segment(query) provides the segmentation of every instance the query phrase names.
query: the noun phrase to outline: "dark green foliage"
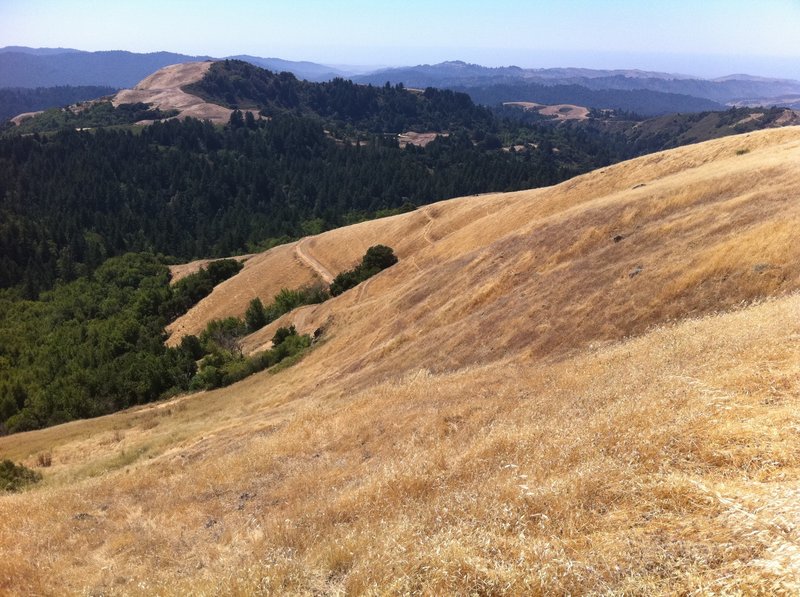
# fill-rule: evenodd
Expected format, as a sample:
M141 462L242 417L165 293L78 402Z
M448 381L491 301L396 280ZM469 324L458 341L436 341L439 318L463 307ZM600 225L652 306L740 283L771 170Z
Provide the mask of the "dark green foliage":
M0 461L0 491L11 492L18 491L26 486L39 481L42 477L41 474L28 468L23 465L18 465L7 459Z
M398 260L393 251L390 247L383 245L376 245L369 248L362 259L361 267L365 270L370 271L375 270L380 271L396 264Z
M248 332L252 332L262 328L268 323L264 307L261 299L257 297L252 299L245 313L245 321Z
M355 270L348 270L337 275L334 279L330 286L330 292L332 296L338 296L347 290L356 286L362 281L357 274Z
M173 320L188 310L211 292L216 285L238 273L243 267L242 263L233 259L224 259L209 263L206 267L181 279L173 286L172 297L160 306L160 313L168 320Z
M206 352L226 352L234 354L242 354L239 345L239 339L247 334L247 328L244 322L240 319L236 317L228 317L223 319L213 320L208 323L206 328L201 334L199 339Z
M373 276L384 269L393 265L398 261L391 248L384 245L376 245L369 248L363 258L361 263L353 269L343 272L336 276L330 286L330 295L336 296L357 285L363 281Z
M283 288L275 296L272 303L265 310L267 318L267 323L272 322L282 315L289 312L295 308L300 306L324 302L329 296L327 290L321 285L313 285L293 290Z
M222 260L213 261L206 266L205 271L214 286L238 273L243 267L242 263L234 259L220 259Z
M164 111L155 109L144 103L122 104L115 107L110 101L99 101L74 112L70 109L52 108L33 118L23 121L19 126L6 128L6 132L16 135L21 134L40 133L53 131L121 125L130 125L143 120L155 120L167 118L177 115L176 110Z
M117 90L111 87L97 86L58 86L54 87L20 88L0 88L0 122L21 114L51 108L65 106L79 102L113 94Z
M295 326L293 325L287 327L279 327L276 331L273 337L272 342L274 346L277 346L284 342L284 340L290 336L296 335L297 333Z
M174 350L163 345L165 320L160 313L162 305L170 300L169 271L153 254L128 254L107 261L91 275L59 286L36 301L21 300L7 291L0 296L0 415L7 431L22 431L55 424L78 418L100 415L133 405L151 401L168 392L186 388L195 371L196 347L189 341Z
M241 380L248 376L278 364L292 357L296 357L311 345L311 337L307 335L298 335L295 329L292 325L288 328L283 327L278 329L273 339L273 347L269 350L263 351L248 358L230 351L215 350L206 356L201 362L199 371L191 382L191 390L206 390L226 386Z
M407 91L402 85L377 87L355 84L351 81L338 78L326 83L311 83L299 80L289 73L274 73L237 60L226 60L214 64L204 78L185 89L211 101L228 105L233 108L253 108L268 116L291 112L319 117L337 127L354 127L359 130L372 133L399 133L406 130L447 130L457 127L471 127L477 124L488 126L493 118L485 108L474 105L467 94L429 88L421 94ZM246 126L252 129L256 122L245 122L247 118L237 109L232 113L230 125L236 129Z
M186 335L181 339L180 350L190 357L195 361L203 357L205 353L202 344L197 336L193 335Z

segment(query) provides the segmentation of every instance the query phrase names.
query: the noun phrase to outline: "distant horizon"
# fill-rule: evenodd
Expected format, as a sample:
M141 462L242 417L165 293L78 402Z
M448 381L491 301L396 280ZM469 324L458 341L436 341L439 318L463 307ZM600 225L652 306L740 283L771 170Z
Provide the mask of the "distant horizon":
M208 57L218 59L244 55L262 58L278 59L293 62L309 62L339 70L350 70L357 74L374 72L378 70L440 64L448 62L462 62L489 68L503 68L516 67L524 69L573 69L635 71L650 72L709 80L736 75L743 75L768 78L800 80L800 59L786 59L771 57L749 57L750 63L756 65L757 70L743 68L738 70L722 71L690 72L689 68L682 70L671 69L668 60L674 60L676 55L650 55L648 64L632 64L628 61L622 65L615 65L609 61L611 57L594 55L586 62L549 63L545 64L505 63L482 63L460 57L404 63L385 64L351 63L333 63L311 58L261 53L257 54L242 51L221 55L216 55L206 52L195 53L171 49L164 49L141 51L122 48L87 49L62 46L36 46L18 43L5 45L1 49L16 47L39 51L43 50L71 52L112 52L116 51L140 54L172 53L195 57ZM795 69L795 73L780 74L775 68L775 62L785 61ZM714 59L729 65L727 56L704 56L707 61ZM772 66L765 71L757 67L759 60L765 63L769 62ZM697 56L687 55L681 57L696 64Z
M191 55L228 56L242 54L329 65L391 67L459 60L491 67L515 65L525 68L553 68L564 67L652 71L712 78L742 73L762 77L800 79L800 44L796 41L800 27L800 0L774 0L754 4L743 0L681 0L645 5L635 0L564 0L557 2L497 0L490 5L478 0L408 0L399 6L362 0L272 0L266 3L255 0L227 0L224 4L211 0L145 0L98 3L91 0L5 0L0 7L0 45L75 48L93 52L117 48L139 53L169 51Z

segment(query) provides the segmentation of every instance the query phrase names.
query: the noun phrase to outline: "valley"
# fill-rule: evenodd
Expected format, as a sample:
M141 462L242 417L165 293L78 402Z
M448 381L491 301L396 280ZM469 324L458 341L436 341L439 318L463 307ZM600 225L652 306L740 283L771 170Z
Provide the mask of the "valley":
M243 257L244 267L172 324L168 343L200 330L212 318L242 315L250 299L306 284L352 267L370 245L391 245L400 262L323 304L300 307L242 341L244 351L259 349L279 326L294 324L302 334L322 328L321 340L292 367L258 373L224 389L185 395L101 417L0 438L0 454L43 472L44 480L22 493L0 496L0 589L17 593L242 594L665 593L686 592L739 593L797 591L795 495L800 478L797 450L800 311L800 203L800 128L791 126L725 137L604 166L555 185L509 193L488 193L435 202L403 214L342 227ZM53 459L47 468L36 465L44 451ZM172 266L175 273L200 266Z
M725 2L415 2L30 2L0 2L0 443L0 597L276 596L299 597L783 596L800 595L800 167L800 3Z

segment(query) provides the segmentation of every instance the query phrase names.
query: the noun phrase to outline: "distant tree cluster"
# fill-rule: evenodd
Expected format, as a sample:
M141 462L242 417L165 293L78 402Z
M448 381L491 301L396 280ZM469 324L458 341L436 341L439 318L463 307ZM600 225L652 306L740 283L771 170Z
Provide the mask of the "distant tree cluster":
M378 133L398 133L409 130L431 131L492 126L492 114L483 107L476 106L466 94L429 88L422 93L409 92L402 85L377 87L357 84L340 78L324 83L313 83L298 80L290 73L274 73L237 60L215 62L202 80L185 88L189 92L199 95L210 101L226 104L230 107L257 111L268 117L288 112L310 115L341 126L349 126L363 132ZM244 126L246 122L237 115L235 126Z
M121 125L128 125L141 121L169 118L178 114L177 110L163 110L152 108L147 104L143 103L122 104L115 107L110 101L99 101L80 108L74 111L70 109L60 108L51 108L33 118L28 119L16 126L8 122L1 130L5 127L5 133L14 135L46 132L74 128L80 129Z

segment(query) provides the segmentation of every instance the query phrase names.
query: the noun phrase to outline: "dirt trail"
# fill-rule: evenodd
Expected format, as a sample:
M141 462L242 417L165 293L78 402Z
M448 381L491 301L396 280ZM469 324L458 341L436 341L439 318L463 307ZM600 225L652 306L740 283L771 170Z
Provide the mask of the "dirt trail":
M428 222L423 230L423 237L426 242L431 245L435 243L430 236L430 231L435 221L434 217L430 214L430 210L426 209L423 213L428 220Z
M308 239L304 239L299 241L295 247L295 254L299 260L316 272L323 280L327 284L333 283L334 276L315 258L308 253L304 245Z
M374 276L364 281L358 285L358 292L356 298L356 302L361 302L364 298L368 298L366 295L367 289L370 283L374 278Z

